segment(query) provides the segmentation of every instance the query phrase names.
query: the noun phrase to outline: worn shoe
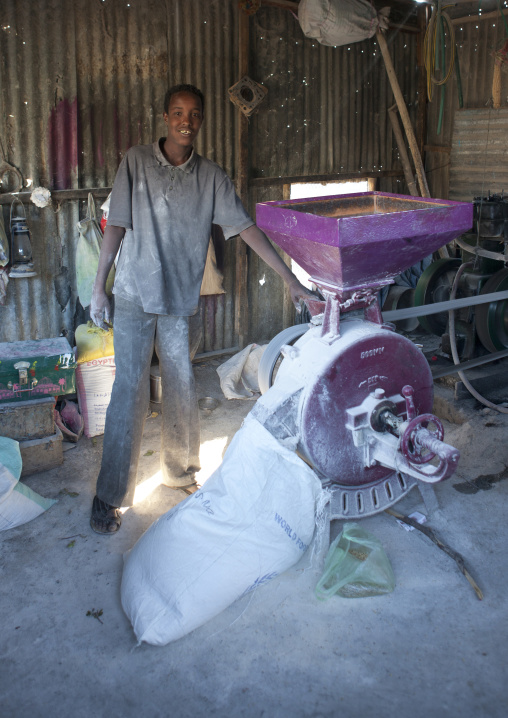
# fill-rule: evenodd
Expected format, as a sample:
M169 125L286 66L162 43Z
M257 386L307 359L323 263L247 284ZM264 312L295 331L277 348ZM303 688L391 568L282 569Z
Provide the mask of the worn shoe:
M118 508L104 502L95 496L93 500L92 511L90 521L90 526L96 533L105 534L111 534L116 533L119 529L122 521L120 512Z

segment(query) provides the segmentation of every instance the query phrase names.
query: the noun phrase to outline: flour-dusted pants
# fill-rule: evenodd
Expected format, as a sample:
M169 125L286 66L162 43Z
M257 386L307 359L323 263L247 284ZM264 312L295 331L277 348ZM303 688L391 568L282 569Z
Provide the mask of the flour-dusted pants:
M116 507L132 505L135 487L142 435L150 397L150 368L154 347L158 356L161 376L162 402L161 467L164 483L175 488L193 483L195 473L200 470L199 457L200 440L199 417L190 353L195 351L200 337L199 317L182 317L144 313L142 307L119 297L115 297L114 328L114 341L116 372L111 398L106 417L102 462L96 489L97 497Z

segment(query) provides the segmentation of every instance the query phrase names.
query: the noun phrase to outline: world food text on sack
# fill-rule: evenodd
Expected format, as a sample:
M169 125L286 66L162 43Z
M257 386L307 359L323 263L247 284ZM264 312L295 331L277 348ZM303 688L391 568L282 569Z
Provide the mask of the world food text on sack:
M279 514L275 513L275 520L288 536L291 540L295 542L298 548L303 552L307 550L308 545L301 541L301 540L296 533L286 521Z

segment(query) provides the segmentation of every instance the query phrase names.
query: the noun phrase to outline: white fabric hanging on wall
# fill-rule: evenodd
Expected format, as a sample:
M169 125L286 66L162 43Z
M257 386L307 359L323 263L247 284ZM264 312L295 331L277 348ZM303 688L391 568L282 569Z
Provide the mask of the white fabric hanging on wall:
M378 28L387 29L390 7L382 8L379 12L366 0L301 0L298 9L298 18L303 31L306 36L318 40L321 44L331 46L339 46L361 41L374 36Z

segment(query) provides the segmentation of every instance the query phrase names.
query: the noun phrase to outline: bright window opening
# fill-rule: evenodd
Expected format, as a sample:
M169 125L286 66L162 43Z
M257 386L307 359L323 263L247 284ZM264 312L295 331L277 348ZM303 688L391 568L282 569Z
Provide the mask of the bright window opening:
M359 192L364 192L369 191L368 180L362 180L360 181L326 182L294 183L290 185L290 199L296 199L344 194Z
M290 185L290 199L299 199L315 197L320 197L369 191L369 184L368 180L361 180L360 181L326 182L294 183ZM302 284L308 288L311 288L310 278L307 272L303 269L293 260L291 261L292 270Z

